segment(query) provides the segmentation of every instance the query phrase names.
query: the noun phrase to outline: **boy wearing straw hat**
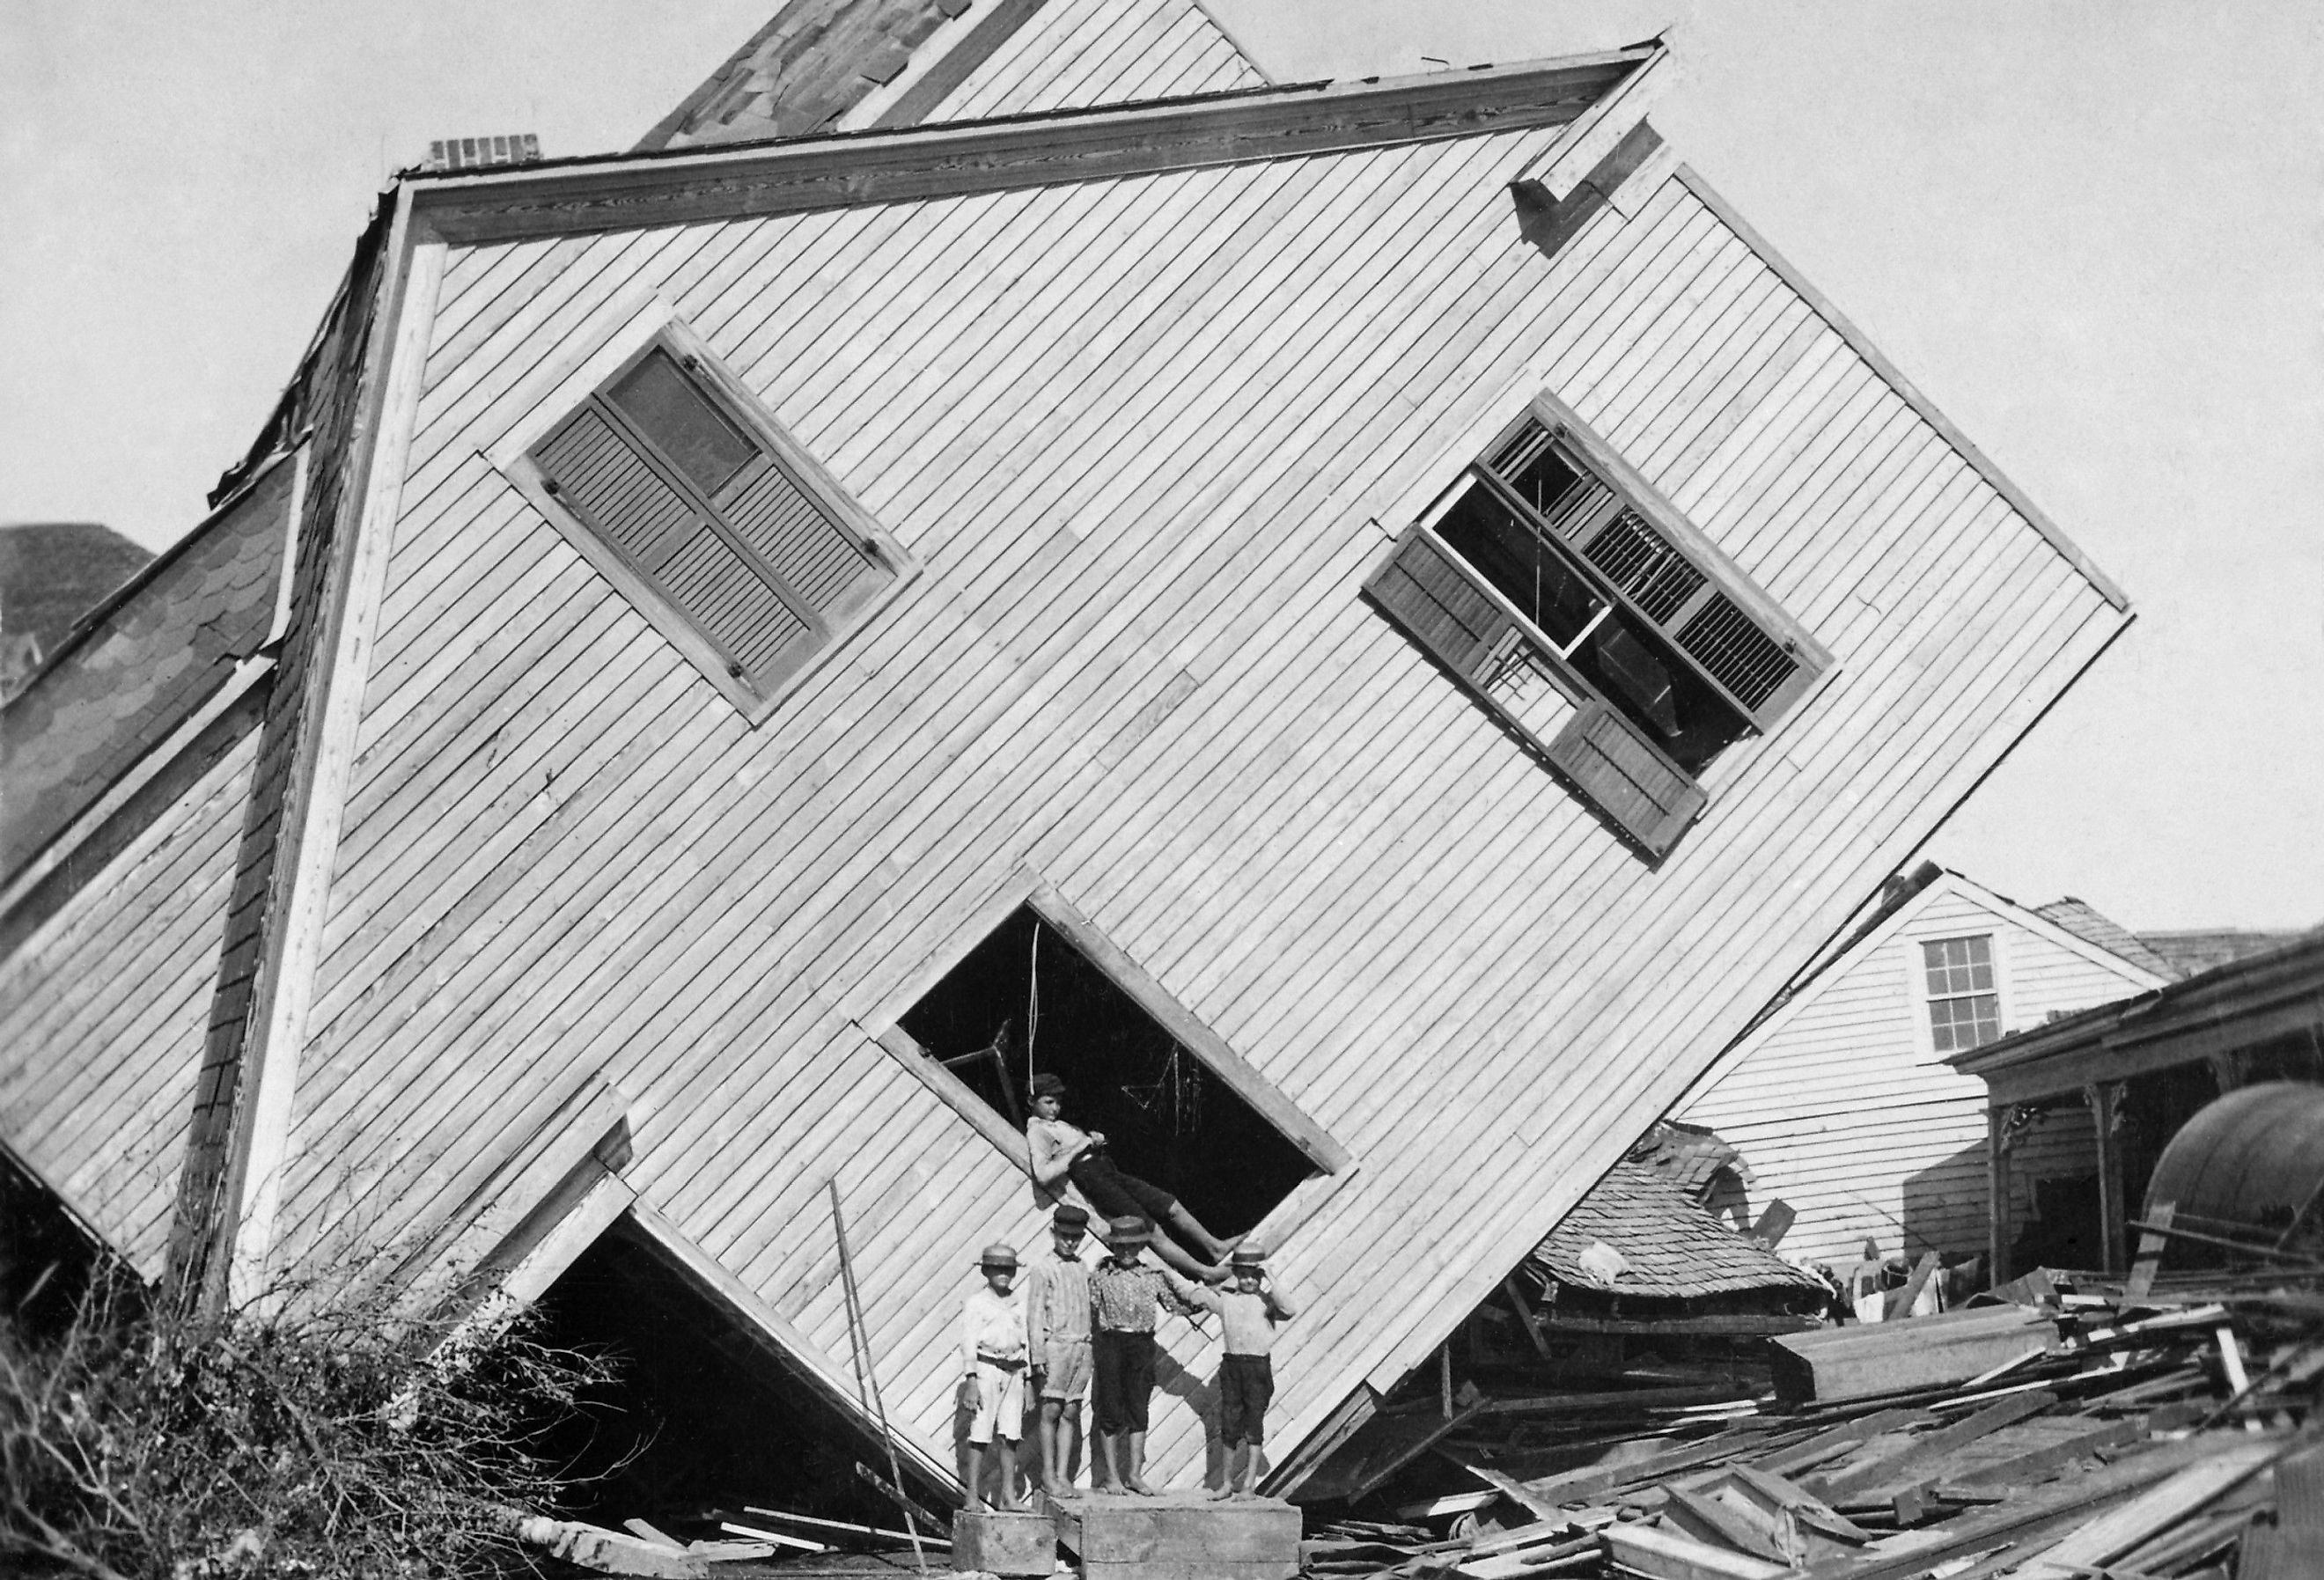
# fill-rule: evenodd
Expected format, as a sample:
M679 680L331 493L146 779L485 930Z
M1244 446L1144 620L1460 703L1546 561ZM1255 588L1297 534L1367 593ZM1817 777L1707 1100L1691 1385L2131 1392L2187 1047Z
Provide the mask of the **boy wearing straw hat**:
M998 1243L983 1249L979 1262L986 1284L966 1297L962 1317L963 1393L973 1395L974 1414L967 1435L973 1468L965 1502L971 1511L983 1507L980 1491L988 1481L999 1481L999 1506L1014 1505L1020 1498L1015 1483L1015 1444L1020 1439L1028 1354L1026 1317L1022 1297L1012 1289L1019 1264L1013 1248Z
M1268 1273L1265 1250L1245 1243L1232 1250L1230 1265L1234 1285L1224 1290L1203 1289L1191 1291L1193 1302L1221 1315L1224 1348L1218 1381L1220 1441L1225 1458L1223 1482L1211 1495L1215 1500L1254 1497L1262 1458L1264 1416L1273 1392L1271 1353L1276 1326L1296 1314L1296 1307Z
M1141 1476L1150 1397L1155 1380L1155 1330L1160 1307L1165 1303L1191 1315L1194 1286L1168 1269L1141 1260L1154 1235L1151 1225L1142 1218L1124 1216L1109 1220L1105 1234L1111 1253L1091 1273L1094 1423L1093 1491L1157 1495Z

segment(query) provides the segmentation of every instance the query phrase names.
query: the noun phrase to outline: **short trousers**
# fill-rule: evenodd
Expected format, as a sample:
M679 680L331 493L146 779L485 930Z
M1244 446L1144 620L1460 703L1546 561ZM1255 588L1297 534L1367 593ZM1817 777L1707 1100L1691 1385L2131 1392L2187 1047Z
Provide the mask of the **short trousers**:
M1092 1381L1093 1351L1090 1338L1050 1338L1047 1340L1041 1359L1043 1374L1039 1398L1076 1403L1087 1398Z
M1008 1367L979 1359L976 1365L977 1408L968 1433L968 1442L980 1446L991 1442L997 1431L1001 1439L1013 1442L1022 1438L1021 1420L1024 1413L1026 1369L1021 1363Z
M1093 1389L1095 1431L1106 1435L1148 1430L1150 1396L1155 1381L1155 1338L1151 1332L1122 1332L1100 1329L1093 1336Z
M1220 1442L1228 1447L1262 1443L1264 1415L1273 1392L1270 1356L1231 1354L1223 1355L1218 1380Z
M1084 1153L1068 1167L1069 1177L1096 1215L1108 1219L1132 1216L1142 1217L1157 1225L1164 1222L1177 1205L1176 1197L1150 1183L1120 1170L1107 1156Z

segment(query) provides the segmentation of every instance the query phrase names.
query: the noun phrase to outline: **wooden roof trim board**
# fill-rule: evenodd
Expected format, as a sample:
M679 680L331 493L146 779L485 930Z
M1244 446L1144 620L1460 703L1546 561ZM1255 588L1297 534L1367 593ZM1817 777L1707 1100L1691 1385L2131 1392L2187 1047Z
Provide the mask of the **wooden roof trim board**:
M2098 946L1949 868L1899 905L1846 949L1832 957L1806 984L1724 1051L1671 1108L1674 1113L1709 1095L1757 1049L1821 998L1845 974L1844 966L1887 945L1941 895L1962 898L2096 965L2115 970L2141 988L2157 987L2169 980Z
M2274 1030L2277 1023L2324 1023L2324 931L2270 953L2227 964L2195 977L2164 984L1990 1043L1944 1060L1959 1072L1985 1079L1995 1104L2070 1093L2094 1079L2119 1079L2183 1062Z
M2126 612L2132 607L2125 592L2085 555L2080 547L1903 374L1865 335L1751 226L1692 167L1681 163L1673 173L1775 272L1907 405L1913 409L2077 570L2116 609Z
M1664 51L1653 45L1537 63L1400 79L1239 91L1135 106L808 138L409 178L416 223L425 238L468 243L932 199L1402 145L1530 127L1567 125Z
M239 1056L244 1092L227 1141L222 1214L205 1228L227 1260L226 1294L238 1300L256 1294L269 1262L304 1035L375 622L420 394L445 249L416 234L408 184L392 199L374 319L365 332L357 410L346 442L347 482L339 502L340 521L326 534L304 534L331 563L320 585L325 602L301 694L279 699L301 716L300 735L275 823L275 846L290 855L273 872Z

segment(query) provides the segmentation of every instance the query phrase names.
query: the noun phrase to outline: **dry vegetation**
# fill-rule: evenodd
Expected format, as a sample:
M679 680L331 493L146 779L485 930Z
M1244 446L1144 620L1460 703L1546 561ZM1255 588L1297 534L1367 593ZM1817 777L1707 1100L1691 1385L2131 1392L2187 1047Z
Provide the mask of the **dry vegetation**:
M415 1363L430 1337L361 1304L318 1309L294 1299L208 1324L179 1317L100 1278L61 1324L0 1320L0 1571L161 1580L235 1575L360 1576L530 1574L532 1566L507 1534L507 1511L550 1511L567 1483L534 1451L543 1430L575 1411L577 1393L604 1377L601 1362L540 1344L521 1324L463 1352L460 1364Z

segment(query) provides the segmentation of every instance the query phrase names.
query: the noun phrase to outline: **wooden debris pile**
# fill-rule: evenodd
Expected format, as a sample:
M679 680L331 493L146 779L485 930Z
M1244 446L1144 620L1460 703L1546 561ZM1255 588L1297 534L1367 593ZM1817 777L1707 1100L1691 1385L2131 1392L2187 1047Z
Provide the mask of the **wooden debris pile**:
M2083 1291L2042 1278L2011 1289L2024 1302L1771 1338L1773 1388L1726 1420L1667 1421L1594 1450L1595 1462L1521 1482L1482 1463L1463 1462L1482 1490L1397 1507L1397 1523L1348 1520L1319 1529L1306 1551L1314 1575L1512 1580L1524 1576L1645 1576L1651 1580L1982 1580L2008 1574L2059 1580L2324 1576L2324 1420L2314 1409L2324 1373L2324 1283L2214 1274L2129 1297L2118 1284Z

